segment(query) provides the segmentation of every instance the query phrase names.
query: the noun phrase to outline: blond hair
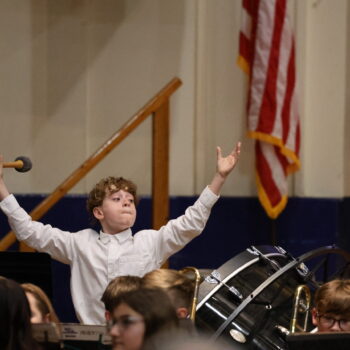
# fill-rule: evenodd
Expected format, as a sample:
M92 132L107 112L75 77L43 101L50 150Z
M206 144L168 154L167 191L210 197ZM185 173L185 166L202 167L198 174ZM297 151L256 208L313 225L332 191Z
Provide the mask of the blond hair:
M183 274L176 270L170 269L156 269L144 275L143 280L143 286L146 288L161 288L166 291L171 300L176 308L185 307L188 309L190 309L192 301L195 283L189 278Z

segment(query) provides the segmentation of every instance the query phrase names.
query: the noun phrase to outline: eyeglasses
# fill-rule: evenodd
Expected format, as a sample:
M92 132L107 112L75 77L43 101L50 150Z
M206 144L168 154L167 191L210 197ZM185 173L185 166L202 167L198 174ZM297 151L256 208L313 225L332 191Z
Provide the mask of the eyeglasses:
M132 325L139 322L144 322L144 320L142 317L130 316L121 316L123 317L113 319L108 321L107 322L107 330L110 331L117 325L120 331L124 331L130 327Z
M333 327L336 322L338 323L340 329L344 331L350 331L350 320L344 319L336 319L327 315L316 314L316 315L318 318L321 325L327 328L329 328Z

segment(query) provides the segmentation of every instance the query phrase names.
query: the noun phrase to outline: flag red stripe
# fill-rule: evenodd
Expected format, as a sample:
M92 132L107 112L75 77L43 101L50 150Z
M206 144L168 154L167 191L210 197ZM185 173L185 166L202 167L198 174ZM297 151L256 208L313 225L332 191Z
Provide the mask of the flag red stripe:
M277 0L275 6L274 28L268 68L265 90L260 111L258 130L268 134L272 132L274 127L277 107L276 98L276 91L279 60L279 54L281 42L282 29L285 18L286 4L286 0Z
M250 8L251 10L251 1L249 0L243 0L242 2L242 6L251 16Z
M243 0L242 2L242 6L247 12L251 17L257 17L257 13L259 6L259 4L260 0Z
M254 73L253 70L254 70L252 62L254 62L255 56L255 45L257 29L258 19L258 11L260 4L260 0L251 0L250 2L251 24L251 32L250 45L251 43L250 59L249 64L251 72L250 75L250 80ZM251 85L248 92L247 105L247 110L248 110L251 103Z
M241 32L239 38L240 55L246 60L248 64L252 61L251 60L252 53L250 40Z
M255 149L256 153L256 167L259 192L259 198L268 215L272 218L276 218L286 205L288 188L287 177L290 171L298 169L300 162L298 157L300 148L300 129L296 95L295 49L294 40L288 21L286 0L242 0L244 20L240 37L240 54L246 61L250 69L243 65L241 66L250 74L247 104L249 130L251 136L256 139ZM250 15L251 19L246 18Z
M261 183L266 193L269 194L269 199L271 207L276 207L282 198L278 188L275 183L272 174L270 166L268 162L265 158L261 150L260 145L260 141L256 141L255 147L256 149L256 168L260 178Z

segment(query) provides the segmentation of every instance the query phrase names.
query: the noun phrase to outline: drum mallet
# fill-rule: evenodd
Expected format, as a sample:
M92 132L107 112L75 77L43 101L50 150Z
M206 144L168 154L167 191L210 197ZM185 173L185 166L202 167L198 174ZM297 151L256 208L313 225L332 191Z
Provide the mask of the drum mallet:
M27 157L23 156L20 156L16 158L14 162L4 162L3 165L4 168L15 168L16 171L21 172L26 172L32 169L32 164L31 160Z

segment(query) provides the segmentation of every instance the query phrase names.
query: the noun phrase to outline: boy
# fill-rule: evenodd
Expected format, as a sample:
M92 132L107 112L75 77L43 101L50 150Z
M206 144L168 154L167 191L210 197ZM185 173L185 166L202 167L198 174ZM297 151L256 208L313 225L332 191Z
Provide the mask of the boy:
M315 306L312 311L312 322L317 328L317 332L350 332L350 280L343 280L335 279L324 284L319 288L318 288L315 294L314 301Z
M158 230L143 230L132 236L131 228L135 222L136 214L135 202L136 188L132 182L119 178L110 178L102 180L89 194L88 205L94 216L100 222L102 229L99 233L91 229L87 229L73 233L65 231L31 220L30 216L20 207L13 195L9 193L3 179L2 157L0 157L0 207L8 218L11 227L19 240L39 251L49 253L52 258L71 266L71 291L73 303L79 320L86 324L105 324L104 307L101 297L109 282L117 276L128 275L142 276L146 273L158 268L173 254L180 250L190 241L201 233L209 217L211 209L219 197L220 190L226 179L237 163L240 151L240 142L226 158L222 156L221 149L217 146L217 170L210 185L206 187L194 205L187 208L185 214L176 219L170 221Z

